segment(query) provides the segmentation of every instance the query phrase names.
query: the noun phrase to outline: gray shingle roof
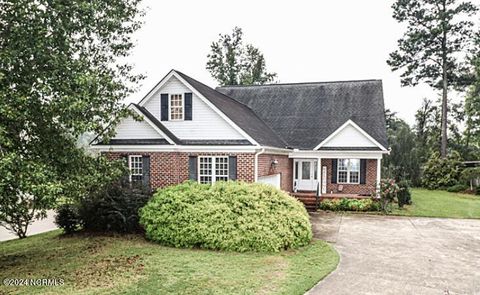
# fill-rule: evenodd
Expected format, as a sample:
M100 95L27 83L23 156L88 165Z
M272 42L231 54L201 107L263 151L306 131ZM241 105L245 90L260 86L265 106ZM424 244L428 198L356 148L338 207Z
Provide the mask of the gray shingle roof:
M283 148L287 146L287 143L280 137L251 109L242 103L235 100L219 92L196 80L180 72L176 71L182 78L199 92L245 132L261 145L275 147Z
M384 105L382 84L381 80L365 80L359 81L322 82L314 83L279 84L252 86L229 86L216 88L218 91L246 105L251 109L291 147L302 149L313 149L333 132L350 119L358 125L384 147L388 149L384 112Z

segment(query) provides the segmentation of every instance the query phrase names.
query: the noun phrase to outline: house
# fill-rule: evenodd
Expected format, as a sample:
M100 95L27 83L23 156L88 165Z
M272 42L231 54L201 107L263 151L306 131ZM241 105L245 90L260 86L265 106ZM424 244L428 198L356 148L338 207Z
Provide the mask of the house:
M381 80L373 80L238 86L227 86L214 89L176 70L171 70L140 102L129 106L143 121L125 118L116 127L116 136L107 142L98 138L91 144L91 148L108 155L111 159L126 158L131 172L130 180L143 182L154 189L182 182L189 179L205 183L235 179L250 182L263 182L272 184L288 192L312 196L319 195L354 196L371 194L380 178L381 157L388 152L382 86Z

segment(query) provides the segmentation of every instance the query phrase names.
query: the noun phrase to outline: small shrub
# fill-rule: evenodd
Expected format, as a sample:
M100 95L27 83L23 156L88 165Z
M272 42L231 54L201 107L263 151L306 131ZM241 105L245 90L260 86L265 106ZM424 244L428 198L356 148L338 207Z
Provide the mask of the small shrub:
M69 234L79 230L81 227L82 222L78 211L78 207L73 204L62 204L56 209L55 223L59 228L63 229L64 233Z
M394 179L381 179L380 184L379 182L380 198L381 209L384 213L388 213L391 212L391 205L397 196L400 190L399 186L396 183Z
M439 153L434 153L429 159L426 164L422 179L422 185L429 189L434 189L447 188L457 184L460 177L460 169L459 169L461 158L458 152L453 152L445 158L440 157Z
M469 189L469 186L462 184L457 184L447 188L448 193L449 192L456 193L465 191Z
M82 199L80 206L80 216L83 221L83 226L85 230L94 231L133 232L141 230L138 213L139 209L145 205L151 196L150 192L144 188L138 187L133 188L128 185L116 183L105 187L87 198Z
M323 210L336 211L356 211L360 212L375 211L380 211L380 206L379 202L373 199L351 199L343 198L341 199L325 199L320 202L319 208Z
M243 251L278 251L291 248L297 248L308 244L312 237L311 226L307 212L302 204L284 192L267 185L255 183L251 184L231 181L227 182L218 182L213 185L208 185L188 182L157 191L151 201L140 210L140 223L144 226L147 238L162 244L177 247L196 247L220 250Z
M399 192L397 194L397 198L399 207L402 208L403 208L404 205L411 205L412 203L411 196L410 187L407 181L401 181L397 183L397 184L399 188Z

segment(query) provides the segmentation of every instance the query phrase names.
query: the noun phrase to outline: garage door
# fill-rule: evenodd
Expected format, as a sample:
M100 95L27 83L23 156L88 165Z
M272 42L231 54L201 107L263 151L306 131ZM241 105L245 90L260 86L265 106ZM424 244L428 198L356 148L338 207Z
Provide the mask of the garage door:
M263 183L271 185L277 188L280 188L281 183L281 179L280 174L273 174L275 175L271 175L258 177L258 181L259 183Z

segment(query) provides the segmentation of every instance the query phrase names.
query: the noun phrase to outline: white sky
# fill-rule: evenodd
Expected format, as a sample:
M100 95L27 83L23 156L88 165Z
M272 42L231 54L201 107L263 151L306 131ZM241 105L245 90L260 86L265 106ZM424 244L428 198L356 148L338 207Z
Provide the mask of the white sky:
M410 123L414 123L414 114L420 105L423 97L436 98L436 94L427 86L401 87L399 73L392 73L386 62L389 53L396 49L397 40L402 36L403 28L392 17L391 5L393 0L378 0L280 1L250 0L234 1L218 0L186 1L182 0L166 1L145 0L144 5L149 7L143 28L136 33L137 44L130 61L136 66L135 70L147 76L138 92L129 98L128 102L138 102L171 68L176 69L212 87L218 86L205 68L211 42L218 39L218 33L230 33L235 26L242 27L244 34L244 42L253 44L263 52L267 63L267 69L277 73L279 82L298 82L373 79L382 79L386 107L398 112L399 116Z

